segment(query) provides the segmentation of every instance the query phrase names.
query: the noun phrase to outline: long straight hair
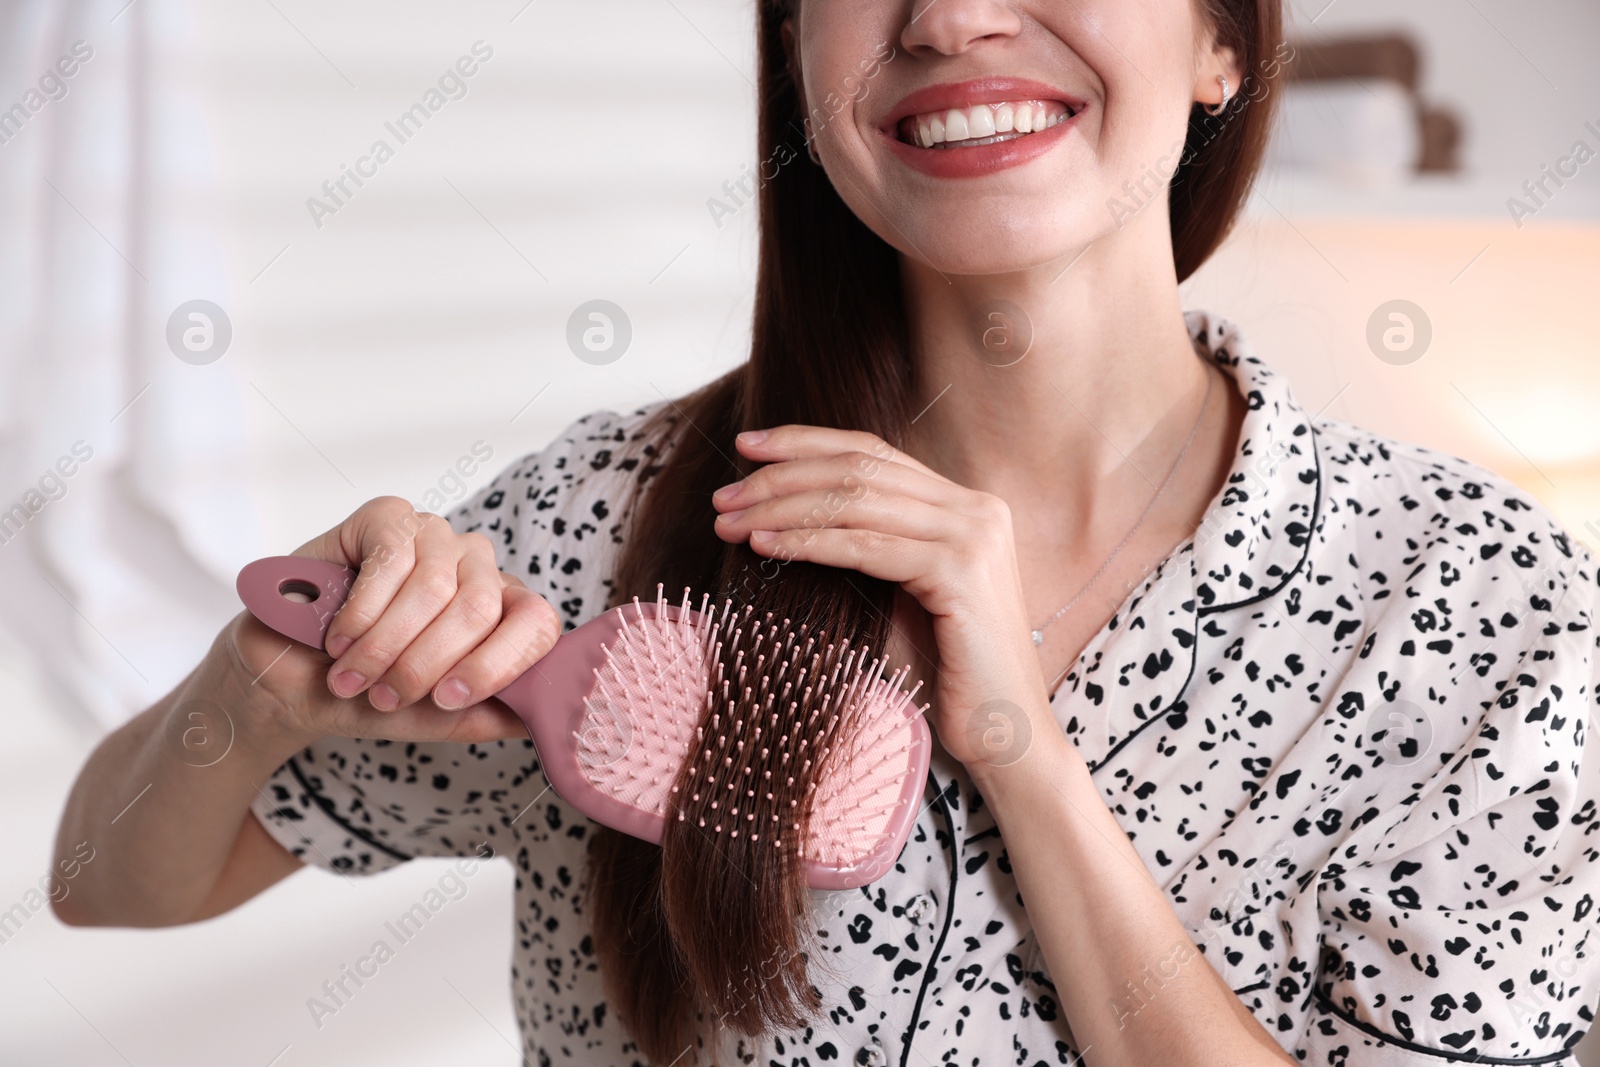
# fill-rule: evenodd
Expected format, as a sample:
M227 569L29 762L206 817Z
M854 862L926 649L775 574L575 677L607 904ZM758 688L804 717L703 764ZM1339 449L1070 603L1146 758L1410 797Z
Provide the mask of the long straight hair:
M857 573L796 561L780 565L742 544L726 545L712 533L714 489L754 469L732 446L739 431L795 423L869 431L899 446L917 385L902 297L898 254L855 216L806 153L801 94L786 55L782 24L796 14L799 0L758 0L760 248L749 361L691 394L659 408L641 436L651 460L638 486L630 523L649 535L627 537L614 574L612 604L664 587L710 592L812 633L877 650L885 647L895 587ZM808 977L809 894L797 834L779 844L704 832L710 801L683 789L668 813L667 831L660 847L599 827L590 846L586 907L608 999L645 1057L659 1065L672 1062L703 1041L708 1027L751 1036L802 1026L817 1010L820 996ZM1280 65L1281 0L1195 0L1223 44L1233 47L1249 75L1223 116L1192 108L1186 147L1168 191L1174 259L1180 282L1209 257L1231 229L1265 151ZM811 709L804 702L785 712L784 728L797 728ZM803 778L768 805L804 798L810 783ZM732 649L723 649L722 666L732 668ZM708 701L703 726L718 709Z

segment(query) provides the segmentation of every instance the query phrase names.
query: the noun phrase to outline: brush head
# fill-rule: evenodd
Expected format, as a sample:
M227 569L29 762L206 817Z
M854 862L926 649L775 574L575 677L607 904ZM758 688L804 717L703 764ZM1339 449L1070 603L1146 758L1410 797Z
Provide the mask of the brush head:
M548 781L565 802L596 822L653 843L661 843L667 817L683 818L673 790L686 788L712 798L711 818L695 817L703 832L795 845L814 889L850 889L871 883L891 869L915 822L931 755L931 736L913 690L902 690L909 667L882 677L883 662L847 645L727 603L713 610L707 596L693 610L686 590L681 604L668 604L658 590L656 601L616 607L562 636L547 655L497 694L527 726ZM356 573L338 565L297 557L275 557L250 563L239 575L238 592L253 615L284 636L320 648L333 615L348 594ZM795 771L815 767L814 786L803 796L791 795Z

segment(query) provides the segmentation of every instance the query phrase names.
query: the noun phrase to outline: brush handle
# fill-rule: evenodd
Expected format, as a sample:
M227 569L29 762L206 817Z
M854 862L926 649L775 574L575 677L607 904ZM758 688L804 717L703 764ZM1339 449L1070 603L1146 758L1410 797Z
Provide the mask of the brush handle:
M265 625L286 637L319 650L323 649L327 631L334 616L346 601L357 576L357 571L343 565L305 557L279 556L257 560L244 567L237 578L236 587L239 597L251 614Z
M594 788L585 775L576 742L583 725L586 700L598 670L605 665L607 647L615 642L624 623L621 609L609 611L560 637L542 659L493 695L508 706L524 724L539 753L541 768L557 794L592 820L658 845L664 828L661 816L637 810ZM241 570L235 587L246 608L262 623L286 638L322 650L332 619L347 599L358 573L349 567L305 557L277 556L254 561ZM645 604L634 608L638 619L662 617L677 620L683 609L670 605Z

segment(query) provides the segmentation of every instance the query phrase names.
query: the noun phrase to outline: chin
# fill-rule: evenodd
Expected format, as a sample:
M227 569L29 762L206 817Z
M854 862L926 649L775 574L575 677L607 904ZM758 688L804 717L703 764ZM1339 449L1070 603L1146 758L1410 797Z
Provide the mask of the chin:
M875 232L904 255L917 260L946 275L1001 275L1018 273L1059 264L1058 270L1072 262L1087 246L1117 231L1105 212L1105 197L1080 196L1064 197L1057 193L1047 196L969 201L954 206L930 205L929 210L895 210L883 224L872 225ZM962 220L951 226L947 220L958 213Z

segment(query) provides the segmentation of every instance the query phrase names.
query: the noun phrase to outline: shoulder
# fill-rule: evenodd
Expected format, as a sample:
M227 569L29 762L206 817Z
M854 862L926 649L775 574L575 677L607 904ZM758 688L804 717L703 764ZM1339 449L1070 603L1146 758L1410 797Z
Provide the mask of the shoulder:
M1597 592L1595 561L1588 551L1535 496L1505 478L1459 457L1384 436L1342 421L1322 419L1315 424L1323 488L1325 537L1345 532L1357 540L1362 550L1357 562L1390 562L1404 570L1387 578L1407 576L1492 596L1493 600L1533 598L1530 608L1552 608L1572 593L1571 608L1591 608Z
M1341 808L1348 829L1318 877L1322 957L1315 998L1319 1014L1303 1045L1315 1057L1385 1047L1456 1059L1558 1058L1587 1026L1586 992L1600 976L1600 961L1586 950L1593 899L1600 895L1600 856L1589 843L1600 801L1600 759L1591 751L1589 721L1595 708L1597 580L1594 558L1535 497L1509 480L1459 458L1329 419L1315 424L1324 500L1317 579L1365 604L1365 627L1336 689L1329 720L1348 754Z
M669 401L660 401L621 412L609 409L594 410L567 425L545 447L518 458L447 518L459 533L483 533L494 545L500 569L517 577L556 606L569 629L604 610L610 570L627 533L628 521L639 492L660 468L660 461L674 438L677 419Z
M549 510L557 500L577 488L593 488L609 483L625 484L649 478L661 450L655 430L672 421L666 400L621 412L609 409L594 410L567 425L545 447L524 455L511 464L461 510L479 513L467 516L473 522L505 506L505 496L485 505L500 492L512 498L513 505L525 499L545 503L534 510Z

